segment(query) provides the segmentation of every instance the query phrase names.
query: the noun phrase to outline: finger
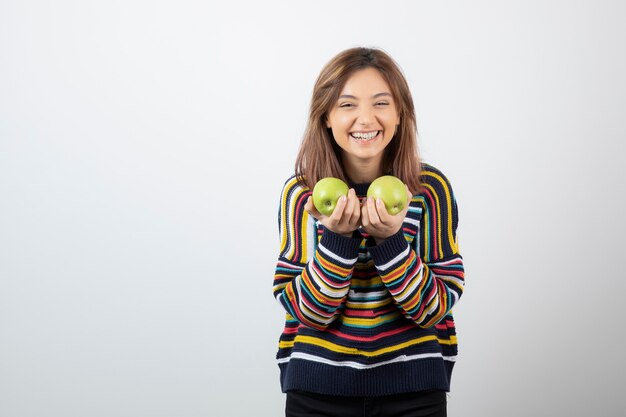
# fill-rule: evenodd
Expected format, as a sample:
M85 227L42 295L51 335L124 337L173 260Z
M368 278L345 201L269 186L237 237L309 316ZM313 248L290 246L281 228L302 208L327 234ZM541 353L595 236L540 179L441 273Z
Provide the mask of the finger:
M381 223L380 217L378 212L376 208L376 203L374 199L375 198L368 197L366 205L367 204L369 223L375 227Z
M313 201L312 196L309 196L305 204L304 209L311 215L317 219L320 219L322 215L319 212L315 207L313 203Z
M350 189L346 197L346 203L342 213L341 219L340 221L348 224L352 216L353 202L353 191L354 190Z
M359 200L354 189L351 189L351 216L349 220L351 226L355 226L358 222L360 217L360 207Z
M309 196L306 201L304 208L307 211L311 211L313 207L312 198L313 197Z
M413 195L410 190L409 191L408 185L405 184L406 189L407 193L407 202L411 203L409 202L412 200L413 196Z
M405 183L405 186L407 190L407 202L404 208L399 214L404 218L408 212L413 196L408 187Z
M408 207L410 204L413 198L413 195L409 189L408 186L404 185L406 186L407 194L407 202L406 207L408 210Z
M338 224L341 220L345 208L347 203L347 197L345 196L341 196L338 200L336 204L335 208L332 213L329 217L330 223L334 225Z
M361 225L366 229L370 226L369 217L367 202L367 198L365 198L360 205L360 217Z
M378 198L375 203L377 213L381 223L385 225L389 224L393 221L392 217L388 212L384 203L382 199Z

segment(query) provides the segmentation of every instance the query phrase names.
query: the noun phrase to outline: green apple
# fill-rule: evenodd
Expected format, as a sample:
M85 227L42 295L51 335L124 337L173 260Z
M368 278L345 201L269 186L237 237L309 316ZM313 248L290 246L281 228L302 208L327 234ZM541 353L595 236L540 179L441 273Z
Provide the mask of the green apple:
M395 215L404 209L408 201L406 186L398 177L387 175L375 179L370 185L367 191L367 197L373 197L375 200L381 198L389 214Z
M347 184L340 179L332 177L327 177L318 181L315 185L313 191L313 203L317 210L322 214L326 216L330 216L334 210L337 202L340 197L348 194L349 188Z

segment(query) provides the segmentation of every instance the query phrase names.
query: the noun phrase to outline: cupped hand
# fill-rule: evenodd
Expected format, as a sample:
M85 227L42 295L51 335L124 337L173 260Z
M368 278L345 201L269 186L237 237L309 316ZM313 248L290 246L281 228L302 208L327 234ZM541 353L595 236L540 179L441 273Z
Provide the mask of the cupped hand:
M358 228L360 224L361 208L354 189L350 189L347 196L342 196L338 201L334 210L330 216L326 216L320 213L315 207L313 203L312 196L309 197L304 207L307 212L314 217L326 228L337 234L343 235L347 237L351 237L354 230Z
M380 198L376 200L370 197L364 200L361 207L361 223L364 230L375 239L376 243L379 244L399 231L407 214L412 195L407 186L407 203L402 211L394 215L389 214L383 202Z

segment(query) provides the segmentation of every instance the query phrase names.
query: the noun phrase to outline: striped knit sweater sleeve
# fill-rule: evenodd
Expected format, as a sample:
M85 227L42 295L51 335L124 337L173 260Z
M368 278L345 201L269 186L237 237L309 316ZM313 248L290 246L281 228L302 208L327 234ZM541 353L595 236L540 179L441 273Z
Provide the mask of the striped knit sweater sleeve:
M348 238L326 230L318 244L314 231L313 220L304 209L307 198L311 195L311 191L299 183L293 176L285 183L281 195L279 214L280 251L274 277L273 292L276 299L284 308L289 316L305 326L320 330L325 329L337 316L350 288L352 272L358 257L359 239Z
M422 173L422 192L412 199L410 211L421 210L420 236L415 245L410 245L403 235L406 230L402 230L379 245L370 248L370 253L382 280L391 295L402 308L405 316L421 327L431 327L442 321L462 295L464 287L464 270L462 258L458 249L456 233L458 220L457 205L449 181L441 172L427 165ZM405 222L404 228L411 226Z

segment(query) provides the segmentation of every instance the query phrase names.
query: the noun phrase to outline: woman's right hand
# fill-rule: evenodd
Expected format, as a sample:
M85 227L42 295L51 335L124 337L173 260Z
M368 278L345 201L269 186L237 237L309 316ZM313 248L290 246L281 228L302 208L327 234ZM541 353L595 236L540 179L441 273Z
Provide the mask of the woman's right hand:
M354 189L350 189L347 196L343 196L339 199L333 212L330 216L326 216L320 213L315 207L313 203L312 196L309 197L304 207L306 211L320 222L326 228L337 234L343 235L347 237L352 237L352 233L360 226L360 215L361 213L359 200L355 193Z

